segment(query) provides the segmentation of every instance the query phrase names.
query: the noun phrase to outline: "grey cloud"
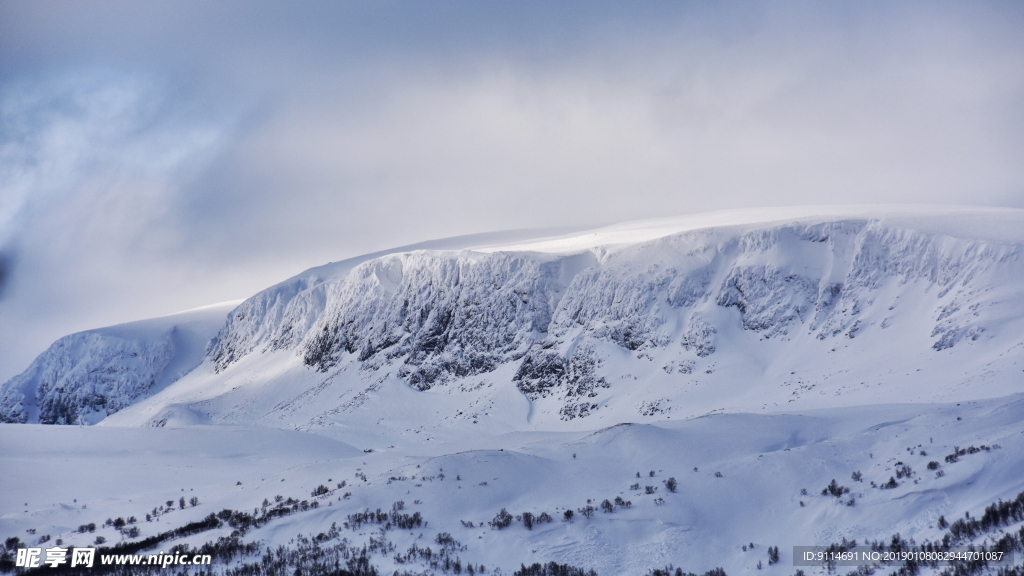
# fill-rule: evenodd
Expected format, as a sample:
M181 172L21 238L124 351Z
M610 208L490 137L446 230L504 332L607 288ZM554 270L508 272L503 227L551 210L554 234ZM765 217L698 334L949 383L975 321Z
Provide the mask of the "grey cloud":
M1023 207L1024 98L1024 13L1019 3L860 3L364 2L13 2L0 3L0 248L12 256L0 312L0 350L1 379L58 335L75 330L243 296L311 265L424 239L519 227L578 225L735 207L794 204L932 202Z

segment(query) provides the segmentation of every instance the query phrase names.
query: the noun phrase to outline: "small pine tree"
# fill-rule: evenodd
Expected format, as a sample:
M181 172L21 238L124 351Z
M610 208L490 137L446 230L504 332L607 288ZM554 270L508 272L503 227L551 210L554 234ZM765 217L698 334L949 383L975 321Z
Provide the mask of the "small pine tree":
M665 486L670 492L675 493L677 489L677 482L674 477L670 477L669 479L665 481Z

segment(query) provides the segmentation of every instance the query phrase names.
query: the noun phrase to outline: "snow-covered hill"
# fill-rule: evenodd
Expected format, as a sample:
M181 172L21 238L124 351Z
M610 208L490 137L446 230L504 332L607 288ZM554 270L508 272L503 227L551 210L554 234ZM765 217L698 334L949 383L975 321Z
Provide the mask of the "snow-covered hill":
M976 524L988 504L1017 502L1024 477L1024 210L842 208L769 210L656 220L555 236L522 234L456 239L397 249L312 269L228 308L184 322L185 315L77 334L61 340L1 390L4 419L15 422L100 423L90 428L0 424L0 458L6 490L0 491L0 536L19 535L23 542L86 545L98 536L129 547L152 535L162 547L206 545L218 555L217 573L288 574L347 569L362 574L512 573L522 564L552 561L609 574L641 574L673 563L687 571L792 575L791 546L902 539L1024 546L1024 497L996 519ZM102 518L135 517L138 532ZM189 347L167 344L192 325ZM780 546L783 561L769 563L768 546ZM961 567L957 576L995 570Z
M695 217L627 225L532 242L457 250L412 250L312 270L253 296L236 308L209 348L205 364L169 389L119 414L111 423L142 425L164 420L167 409L187 409L214 422L312 428L389 420L393 413L437 402L436 417L422 418L424 427L494 423L515 428L557 427L580 417L591 420L587 427L708 413L867 404L883 401L944 401L993 397L1019 391L1002 376L1019 373L1024 345L1024 215L1013 210L919 211L815 214L719 214L710 228Z
M215 552L214 573L245 564L247 573L292 575L346 564L365 550L377 574L456 574L454 563L508 576L523 564L551 561L595 570L599 575L643 575L670 564L698 573L722 566L728 575L793 576L792 547L856 541L940 541L957 519L982 518L986 505L1014 500L1024 489L1024 399L1018 395L995 400L944 405L902 404L770 414L721 414L681 421L621 425L595 430L482 434L467 440L477 447L466 451L439 438L364 452L320 435L255 427L209 426L142 428L0 425L0 465L5 471L0 500L0 534L33 545L91 546L99 536L109 545L130 545L220 513L223 523L199 533L175 537L145 549L145 554L208 543ZM1020 533L1023 518L1018 516L956 543L981 543ZM421 519L402 529L393 513ZM780 548L780 563L769 564L768 547ZM821 493L835 480L839 494ZM509 526L500 523L502 509L508 512ZM385 513L367 520L365 511ZM119 527L116 518L135 521ZM827 574L804 566L807 574ZM254 543L247 553L237 545Z
M34 361L27 370L4 385L0 399L0 422L59 424L94 423L164 388L202 363L206 345L223 323L227 314L238 301L204 307L165 317L135 322L73 334L60 339Z

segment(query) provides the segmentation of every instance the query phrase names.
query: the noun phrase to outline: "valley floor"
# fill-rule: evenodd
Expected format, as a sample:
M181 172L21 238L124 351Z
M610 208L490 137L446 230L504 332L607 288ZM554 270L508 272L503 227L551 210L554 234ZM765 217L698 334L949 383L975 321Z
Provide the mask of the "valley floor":
M186 544L195 547L235 534L238 542L259 544L213 564L215 573L247 564L286 566L290 575L304 560L274 550L314 550L341 563L364 553L380 573L453 573L470 571L510 575L524 564L557 562L594 570L600 575L643 574L670 564L698 574L720 566L728 574L792 575L792 546L825 545L845 539L890 541L894 534L919 543L940 540L955 520L982 516L985 506L1024 493L1024 394L999 399L948 404L899 404L762 414L725 413L678 421L619 425L593 431L484 433L446 445L442 435L393 447L361 446L368 431L330 437L304 432L251 427L195 426L154 428L0 425L0 536L31 546L88 546L103 538L106 546L142 540L221 513L220 527L165 539L146 553ZM1019 520L1010 520L962 542L980 544L1020 530ZM780 562L769 564L769 547L779 547ZM837 495L822 494L834 478ZM503 508L512 517L506 527L500 519ZM135 522L115 527L113 520L133 518Z

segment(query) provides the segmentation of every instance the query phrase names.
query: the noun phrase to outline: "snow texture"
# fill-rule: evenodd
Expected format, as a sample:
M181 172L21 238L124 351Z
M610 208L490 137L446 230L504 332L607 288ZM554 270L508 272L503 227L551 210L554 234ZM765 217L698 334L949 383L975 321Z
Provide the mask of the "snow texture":
M231 306L75 334L60 340L0 392L0 447L5 489L0 492L0 533L36 545L49 536L75 546L153 536L226 511L234 523L166 543L197 546L241 538L257 551L224 560L214 571L259 565L264 550L289 550L301 557L366 550L379 573L454 574L436 561L440 554L508 576L522 564L555 561L610 574L643 574L671 563L696 574L721 566L729 575L791 576L790 546L892 538L940 540L949 523L1024 492L1024 261L1024 213L1016 210L803 208L663 219L540 238L514 234L445 240L317 267ZM960 541L978 545L1022 529L1015 521ZM140 534L131 537L101 519L136 516ZM783 562L768 564L768 546L781 547ZM248 511L265 523L237 528ZM355 522L369 513L397 524ZM86 427L42 426L35 423L99 423ZM512 523L489 523L505 508ZM421 526L397 515L420 513ZM292 563L286 573L315 571Z
M92 424L158 391L199 365L206 344L222 323L226 314L236 303L228 303L161 318L77 333L61 338L33 362L27 370L4 385L0 400L0 423Z

